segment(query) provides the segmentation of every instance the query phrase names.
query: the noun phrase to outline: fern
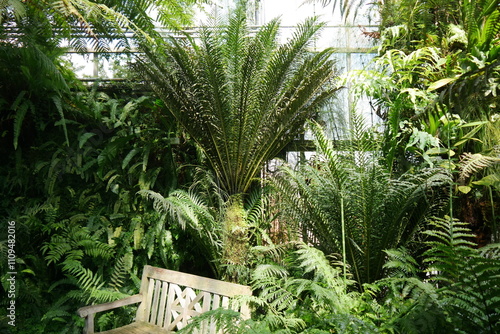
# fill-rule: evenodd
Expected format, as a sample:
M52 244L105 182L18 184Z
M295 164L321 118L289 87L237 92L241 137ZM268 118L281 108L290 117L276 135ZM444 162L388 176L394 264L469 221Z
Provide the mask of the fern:
M492 156L486 156L479 153L474 154L470 153L464 153L461 158L459 165L460 174L459 175L458 182L463 182L471 176L475 174L488 167L491 167L495 164L500 163L500 158Z
M221 308L209 311L193 318L191 322L185 327L178 331L179 334L186 334L199 331L203 333L203 329L212 324L214 324L216 329L225 333L246 334L254 333L257 334L274 333L276 332L271 332L264 322L257 322L250 320L242 320L240 316L239 312Z
M337 254L343 256L342 261L350 270L355 280L361 284L375 281L383 276L384 250L405 245L424 222L425 218L440 210L446 202L446 194L441 188L451 182L451 177L445 170L437 168L422 169L418 172L409 172L396 177L391 176L390 167L382 165L377 156L379 151L357 151L376 148L371 134L364 134L364 126L358 125L354 131L358 136L348 147L335 149L332 142L326 138L320 127L316 125L312 127L318 150L318 158L308 164L300 165L297 171L288 166L282 167L278 175L271 181L279 196L284 219L302 233L301 237L328 254ZM361 142L370 141L366 144Z
M16 113L14 119L14 131L13 129L14 137L14 148L17 150L19 137L21 132L21 128L25 117L28 111L34 112L35 107L31 101L26 101L20 102L23 98L26 92L24 91L19 94L11 109L16 110Z
M489 258L482 256L483 251L473 248L473 244L466 239L473 237L468 228L462 223L448 218L446 219L433 221L435 229L425 233L435 239L427 242L431 247L425 254L426 260L430 265L427 271L431 273L436 272L430 279L441 287L440 293L443 298L442 304L453 317L453 324L467 332L473 330L482 333L497 333L500 329L500 299L499 295L500 279L500 262L498 257ZM494 251L498 252L498 245L490 245L483 252L488 253Z

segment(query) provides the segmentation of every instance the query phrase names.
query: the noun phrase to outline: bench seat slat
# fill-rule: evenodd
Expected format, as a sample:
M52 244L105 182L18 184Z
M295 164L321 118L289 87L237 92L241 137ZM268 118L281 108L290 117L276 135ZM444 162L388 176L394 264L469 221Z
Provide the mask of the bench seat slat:
M136 322L129 325L103 332L98 333L101 334L163 334L172 333L165 329L149 323L143 322Z

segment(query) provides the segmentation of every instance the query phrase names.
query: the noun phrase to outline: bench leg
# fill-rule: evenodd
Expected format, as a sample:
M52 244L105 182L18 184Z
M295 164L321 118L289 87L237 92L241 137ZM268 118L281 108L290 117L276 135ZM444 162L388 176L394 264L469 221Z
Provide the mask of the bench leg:
M94 334L94 318L95 314L93 313L90 314L89 313L85 319L85 324L83 334Z

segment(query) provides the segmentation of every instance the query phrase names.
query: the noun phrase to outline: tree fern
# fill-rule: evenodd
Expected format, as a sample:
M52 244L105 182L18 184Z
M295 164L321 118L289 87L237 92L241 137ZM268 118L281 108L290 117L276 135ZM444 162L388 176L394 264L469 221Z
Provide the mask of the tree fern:
M194 182L187 190L181 189L175 190L165 197L154 191L145 190L138 192L152 201L155 210L166 217L168 221L184 230L197 242L197 246L202 250L200 254L206 259L214 273L218 277L227 277L233 273L240 277L243 283L248 280L250 270L259 255L249 251L244 256L245 264L239 263L224 262L225 257L224 250L227 246L228 240L235 231L226 229L224 222L228 213L227 208L231 202L227 195L218 186L212 173L198 168ZM268 205L268 197L266 188L255 187L248 195L246 199L242 204L242 215L246 222L247 236L246 243L254 245L260 245L272 243L268 235L267 229L273 217L266 209Z

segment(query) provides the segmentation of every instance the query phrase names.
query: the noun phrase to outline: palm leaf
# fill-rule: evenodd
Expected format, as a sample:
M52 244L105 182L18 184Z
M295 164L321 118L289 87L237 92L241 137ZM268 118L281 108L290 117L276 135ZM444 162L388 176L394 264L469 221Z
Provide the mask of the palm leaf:
M146 50L146 58L138 62L138 68L164 102L168 109L199 144L220 181L222 187L230 194L245 193L265 162L276 155L296 134L305 122L335 91L334 87L323 86L334 76L330 49L312 55L307 49L320 27L315 19L308 20L299 27L289 42L277 47L278 21L274 20L263 27L252 37L246 23L245 9L238 7L226 26L210 26L202 29L199 43L186 34L184 40L170 39L167 44L159 45L160 51Z

